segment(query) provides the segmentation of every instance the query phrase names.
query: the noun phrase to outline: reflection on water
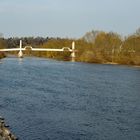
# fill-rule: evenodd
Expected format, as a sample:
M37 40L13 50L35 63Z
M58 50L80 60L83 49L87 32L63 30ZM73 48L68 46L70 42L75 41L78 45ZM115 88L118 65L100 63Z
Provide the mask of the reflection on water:
M23 60L23 58L18 58L19 65L20 64L22 64Z
M140 87L140 68L133 68L125 66L102 65L66 62L35 58L25 58L21 59L13 58L7 58L2 60L0 67L0 115L4 116L10 125L13 132L22 140L89 140L117 140L115 139L124 140L124 139L131 140L140 140L140 125L139 112L140 108L139 104L140 94L139 95Z

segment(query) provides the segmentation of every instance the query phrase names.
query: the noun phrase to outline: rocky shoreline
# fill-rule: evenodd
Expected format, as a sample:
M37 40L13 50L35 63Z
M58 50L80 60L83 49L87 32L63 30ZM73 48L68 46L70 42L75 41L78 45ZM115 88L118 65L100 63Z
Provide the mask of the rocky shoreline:
M18 138L14 136L8 128L10 126L6 125L4 118L0 116L0 140L18 140Z

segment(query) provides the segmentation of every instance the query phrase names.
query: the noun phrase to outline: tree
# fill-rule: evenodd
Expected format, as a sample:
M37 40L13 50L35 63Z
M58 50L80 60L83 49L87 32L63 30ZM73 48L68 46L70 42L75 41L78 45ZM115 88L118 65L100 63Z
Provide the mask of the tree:
M108 33L102 32L99 34L98 34L95 40L94 47L95 45L95 51L99 53L97 54L101 54L103 56L104 60L108 61L112 61L112 57L116 57L118 54L119 47L122 41L121 42L121 38L118 34L111 32Z
M4 38L0 38L0 49L3 48L7 47L6 46L6 44ZM5 55L3 52L0 52L0 58L3 58Z
M92 30L91 32L87 32L83 37L84 40L89 43L94 43L96 36L102 31Z
M140 29L139 27L136 31L135 35L138 36L140 36Z
M126 39L123 44L122 49L121 58L121 62L125 64L131 64L140 65L140 44L139 46L140 42L140 36L136 36L135 34L133 35L132 35L127 38Z

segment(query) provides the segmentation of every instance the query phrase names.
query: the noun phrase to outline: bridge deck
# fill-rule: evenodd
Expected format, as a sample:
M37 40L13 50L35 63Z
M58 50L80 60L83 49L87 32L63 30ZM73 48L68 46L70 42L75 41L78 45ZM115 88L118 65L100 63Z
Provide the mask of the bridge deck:
M63 49L58 49L44 48L30 48L32 52L33 51L59 51L57 52L67 51L72 52L73 50L69 48L70 49L61 48ZM12 48L8 49L0 49L0 52L4 52L13 51L24 51L29 49L26 48Z

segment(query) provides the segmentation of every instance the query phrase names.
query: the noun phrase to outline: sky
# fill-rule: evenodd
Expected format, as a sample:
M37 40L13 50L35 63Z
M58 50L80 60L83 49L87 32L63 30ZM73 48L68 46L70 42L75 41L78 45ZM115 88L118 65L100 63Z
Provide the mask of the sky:
M38 36L47 37L58 37L79 38L83 36L87 32L94 30L102 30L108 32L112 31L124 36L134 33L140 26L140 0L0 0L0 33L3 33L4 37L17 37L34 36L34 37Z

